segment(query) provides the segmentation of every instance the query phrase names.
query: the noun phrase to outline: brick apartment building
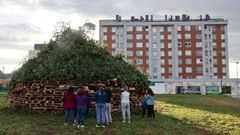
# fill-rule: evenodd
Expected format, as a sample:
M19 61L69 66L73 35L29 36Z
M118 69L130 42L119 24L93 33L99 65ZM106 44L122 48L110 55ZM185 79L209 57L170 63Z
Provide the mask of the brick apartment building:
M145 17L136 18L133 16L129 19L123 19L118 15L116 15L116 19L112 20L100 20L100 40L102 44L108 46L108 50L112 55L121 54L124 56L129 63L137 65L140 71L149 74L150 80L153 81L162 81L168 79L210 79L229 78L228 59L228 49L227 20L220 18L211 18L208 14L203 17L199 16L200 18L192 19L187 15L179 16L169 16L165 15L165 17L161 19L154 19L153 16L146 15Z

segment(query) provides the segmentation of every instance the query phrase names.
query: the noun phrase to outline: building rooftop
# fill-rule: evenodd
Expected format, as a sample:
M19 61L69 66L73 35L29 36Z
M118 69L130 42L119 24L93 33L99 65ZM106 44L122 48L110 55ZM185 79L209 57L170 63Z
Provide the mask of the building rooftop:
M204 17L201 15L197 17L199 18L195 18L193 19L189 17L191 16L184 14L180 15L182 16L178 15L174 16L173 15L167 16L169 15L164 15L164 18L162 18L154 19L154 17L153 15L149 15L141 16L138 18L134 16L130 16L132 17L129 19L122 19L121 16L117 15L116 14L116 18L113 20L114 19L105 20L103 21L111 21L124 22L176 22L193 21L203 21L220 22L227 22L227 20L222 18L211 18L210 15L206 14ZM99 20L102 22L103 20Z

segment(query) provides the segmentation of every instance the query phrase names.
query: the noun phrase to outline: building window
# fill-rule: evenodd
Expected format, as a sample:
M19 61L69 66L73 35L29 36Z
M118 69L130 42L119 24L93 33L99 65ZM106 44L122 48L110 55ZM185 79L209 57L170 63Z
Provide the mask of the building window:
M164 51L161 51L161 56L165 56L165 55Z
M216 67L215 66L213 70L215 70L212 72L217 73L217 71L218 71Z
M196 34L196 39L202 39L202 35L200 34Z
M186 50L185 53L186 56L191 56L191 50Z
M180 50L178 50L178 56L182 56L182 51Z
M161 73L165 73L165 68L161 68Z
M225 26L222 25L221 27L221 31L224 32L225 32Z
M162 27L158 27L160 28L160 32L163 32L164 31L164 27L160 26Z
M167 28L168 32L171 32L173 27L169 26Z
M136 47L138 48L142 48L143 46L142 42L137 42Z
M225 34L221 34L221 39L225 39Z
M156 32L157 30L157 28L156 27L152 27L152 32Z
M212 26L212 31L215 32L216 30L216 26Z
M145 39L148 39L148 35L144 36L147 38Z
M153 79L157 79L159 78L155 75L154 74Z
M153 56L156 57L157 57L158 52L157 51L153 51Z
M157 59L153 59L153 66L157 66Z
M168 51L168 56L172 56L172 51Z
M163 43L161 43L160 46L160 48L164 48L165 47Z
M164 65L165 64L165 60L163 59L161 59L161 65Z
M222 64L226 64L226 60L224 59L222 59Z
M114 35L112 35L112 40L116 40L116 36Z
M138 65L142 65L143 63L143 59L137 59L137 63Z
M127 48L133 48L133 43L128 42L127 44Z
M198 64L202 64L202 59L197 59L196 62Z
M185 61L186 64L192 64L192 60L190 58L186 58Z
M178 72L181 73L182 73L182 67L178 67Z
M191 43L190 42L186 42L185 45L185 47L190 48L191 47Z
M190 67L186 67L186 73L192 73L192 68Z
M129 40L133 39L133 35L131 34L127 34L127 39L131 39Z
M168 48L172 48L172 43L168 43Z
M213 38L215 41L216 37L216 34L213 34Z
M224 48L225 48L225 42L221 42L221 47Z
M172 64L172 59L168 59L168 63L171 64Z
M163 40L164 39L164 35L160 35L160 39Z
M136 37L136 39L142 39L142 34L137 34Z
M177 35L178 39L182 39L182 35L180 34Z
M136 51L136 55L138 56L142 56L143 55L143 51Z
M182 47L182 46L181 42L179 42L177 43L178 47Z
M197 69L197 73L202 73L203 72L203 68L201 67L197 67L196 71Z
M202 42L196 42L196 47L202 47Z
M152 39L155 40L157 39L157 36L156 35L152 35Z
M136 29L136 31L142 31L142 26L137 26Z
M150 47L149 46L148 42L147 44L146 42L146 48Z
M178 60L178 64L181 65L182 63L182 59L180 57Z
M112 48L116 48L116 43L112 43Z
M127 26L127 30L128 32L132 32L133 31L133 27L131 26Z
M192 26L184 26L185 30L186 31L190 31L191 27Z
M191 39L191 35L189 34L185 34L185 39Z
M116 32L116 27L112 27L112 32Z
M157 47L157 43L155 41L153 44L153 48L156 49Z
M133 51L127 51L127 56L133 56Z
M222 69L223 73L226 73L226 68L224 66Z
M168 35L168 40L172 40L172 35Z
M202 29L200 25L196 26L195 27L196 32L197 31L201 31L201 29Z
M177 29L179 31L181 31L182 26L178 26Z
M216 42L212 42L213 49L214 48L216 48L217 44L216 46Z
M103 27L103 32L107 32L107 27Z
M107 35L104 35L103 38L103 40L107 40Z
M196 51L196 55L198 56L202 56L202 51Z
M159 72L157 70L159 69L157 67L153 67L153 73L155 74Z

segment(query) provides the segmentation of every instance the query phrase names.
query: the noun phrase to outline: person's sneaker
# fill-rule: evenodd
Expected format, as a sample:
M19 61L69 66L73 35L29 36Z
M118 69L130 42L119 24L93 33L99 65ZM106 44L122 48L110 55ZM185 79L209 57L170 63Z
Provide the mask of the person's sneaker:
M130 119L128 122L129 123L131 123Z
M69 123L64 123L64 126L67 126L68 124Z
M102 127L105 128L105 124L102 124Z
M125 123L127 121L124 120L121 122Z
M82 126L80 125L76 126L79 128Z
M96 127L99 128L101 126L98 124L96 124Z
M81 124L81 128L84 128L86 126L82 125Z

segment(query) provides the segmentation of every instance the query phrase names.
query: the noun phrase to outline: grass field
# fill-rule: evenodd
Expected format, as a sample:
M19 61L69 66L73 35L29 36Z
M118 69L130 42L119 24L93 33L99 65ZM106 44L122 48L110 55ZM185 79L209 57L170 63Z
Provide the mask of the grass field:
M96 122L94 112L86 121L86 126L83 130L76 127L70 126L63 126L63 113L50 113L38 114L30 112L26 112L9 109L9 102L7 93L3 92L0 92L0 135L66 135L75 135L79 134L90 135L98 135L102 134L111 135L166 135L179 135L183 134L192 135L202 135L225 134L240 135L240 100L224 96L215 95L213 96L191 95L156 95L155 113L156 117L155 119L141 118L140 113L132 113L132 123L130 124L121 122L121 117L120 113L113 113L113 123L110 127L102 128L96 128L95 126Z

